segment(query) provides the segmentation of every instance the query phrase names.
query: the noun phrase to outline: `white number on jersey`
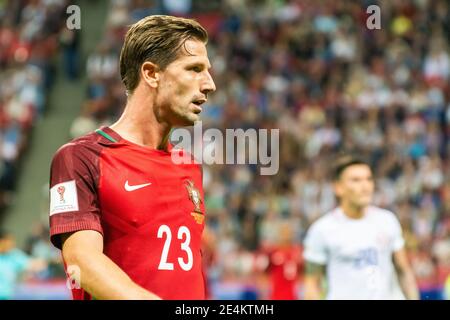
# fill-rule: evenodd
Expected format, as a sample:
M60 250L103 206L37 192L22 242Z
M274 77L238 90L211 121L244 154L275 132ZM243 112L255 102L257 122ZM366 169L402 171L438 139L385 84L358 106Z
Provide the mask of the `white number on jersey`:
M181 244L181 249L186 252L187 256L187 262L185 262L183 258L179 257L178 262L180 266L184 271L188 271L192 269L193 263L193 255L192 251L190 247L190 242L191 238L189 229L185 226L181 226L178 230L177 237L180 240L185 240ZM166 225L161 225L158 230L157 237L162 239L164 234L166 235L166 238L161 256L160 262L158 268L160 270L174 270L174 264L167 261L172 238L172 233L170 228Z

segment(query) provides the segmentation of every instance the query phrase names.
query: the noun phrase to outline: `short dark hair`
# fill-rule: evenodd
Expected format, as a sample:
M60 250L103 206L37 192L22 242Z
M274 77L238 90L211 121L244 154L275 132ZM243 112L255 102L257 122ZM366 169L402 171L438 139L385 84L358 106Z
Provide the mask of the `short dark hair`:
M179 57L179 51L186 41L190 39L195 39L206 43L208 39L207 31L196 21L192 19L162 15L152 15L144 18L132 25L126 34L125 39L120 56L120 75L128 93L131 94L138 85L139 81L140 67L144 62L151 61L164 71L167 66Z
M371 167L368 161L366 160L362 157L350 154L345 154L338 157L335 162L334 165L332 175L333 173L333 180L336 181L340 179L341 175L345 169L353 165L365 165L369 166L369 169Z

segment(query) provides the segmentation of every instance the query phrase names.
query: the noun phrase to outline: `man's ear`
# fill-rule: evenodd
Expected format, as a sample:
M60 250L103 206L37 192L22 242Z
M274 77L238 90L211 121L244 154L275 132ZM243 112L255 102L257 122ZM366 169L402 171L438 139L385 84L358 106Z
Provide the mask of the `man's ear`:
M145 62L141 65L141 76L143 81L148 85L153 88L157 88L158 87L159 79L159 69L157 65L149 61Z
M335 193L337 197L340 197L342 193L342 187L339 181L340 180L335 180L333 183L333 188Z

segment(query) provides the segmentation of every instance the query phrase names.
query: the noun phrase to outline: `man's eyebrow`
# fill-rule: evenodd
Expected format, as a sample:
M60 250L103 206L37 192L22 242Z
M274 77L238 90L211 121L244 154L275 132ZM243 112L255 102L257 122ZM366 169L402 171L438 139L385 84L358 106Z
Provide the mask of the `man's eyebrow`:
M211 69L212 66L211 65L208 61L208 63L201 61L203 62L197 61L193 62L191 62L187 64L187 67L191 67L198 66L206 67L207 69Z

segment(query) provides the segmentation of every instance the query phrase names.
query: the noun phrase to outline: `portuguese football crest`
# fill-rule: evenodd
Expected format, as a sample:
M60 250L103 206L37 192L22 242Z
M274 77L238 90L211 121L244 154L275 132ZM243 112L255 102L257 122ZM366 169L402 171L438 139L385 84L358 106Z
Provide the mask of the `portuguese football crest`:
M191 216L193 216L195 220L198 224L202 224L204 220L204 215L202 211L201 210L200 206L202 202L201 195L198 189L194 187L194 183L190 180L186 180L185 185L188 192L189 198L193 203L194 205L194 210L195 211L191 212Z

